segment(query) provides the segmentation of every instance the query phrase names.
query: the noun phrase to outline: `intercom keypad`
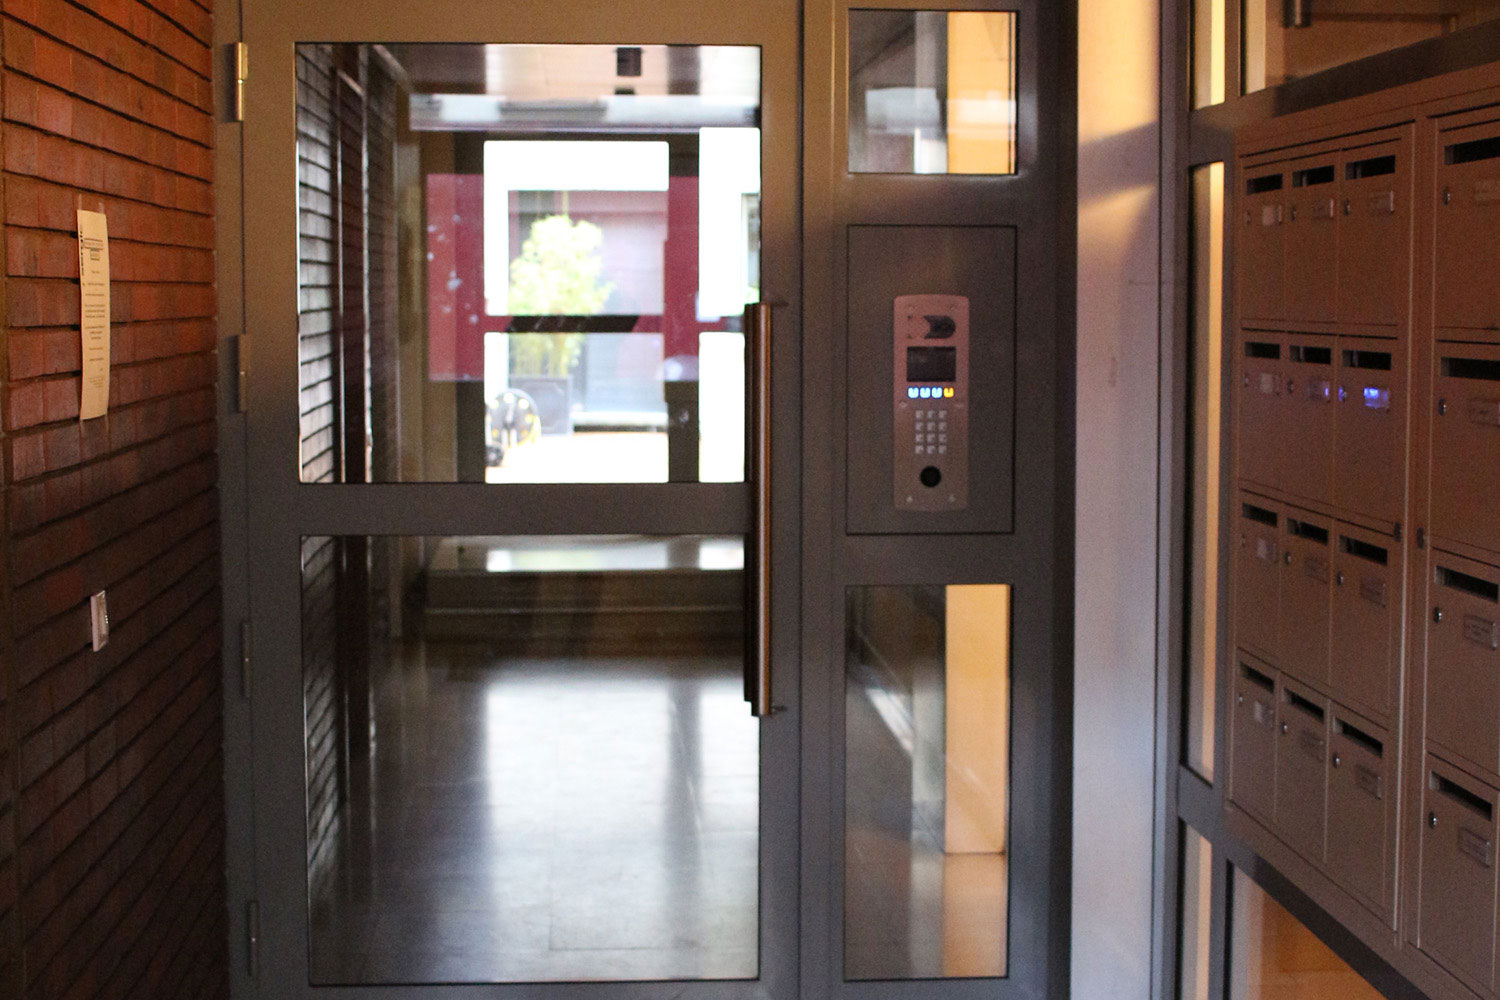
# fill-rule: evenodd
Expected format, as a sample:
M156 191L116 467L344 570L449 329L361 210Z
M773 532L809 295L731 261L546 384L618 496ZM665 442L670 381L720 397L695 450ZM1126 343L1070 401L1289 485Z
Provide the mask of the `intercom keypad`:
M894 503L898 509L916 511L954 511L966 508L968 501L968 381L969 303L966 297L955 295L908 295L894 298L894 418L893 479Z

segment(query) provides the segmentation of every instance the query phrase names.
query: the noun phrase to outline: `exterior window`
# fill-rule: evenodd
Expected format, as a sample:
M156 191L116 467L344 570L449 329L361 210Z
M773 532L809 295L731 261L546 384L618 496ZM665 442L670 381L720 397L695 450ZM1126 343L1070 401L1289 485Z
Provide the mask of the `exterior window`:
M1212 918L1212 875L1214 868L1213 846L1193 828L1183 825L1181 880L1182 878L1179 1000L1210 1000L1210 938Z
M1234 871L1230 948L1230 1000L1277 1000L1284 997L1335 998L1342 1000L1380 1000L1381 994L1336 955L1306 927L1272 899L1242 871Z
M1215 777L1214 730L1218 646L1220 533L1221 419L1224 223L1224 163L1214 163L1193 169L1190 176L1191 196L1190 317L1191 409L1189 421L1188 533L1187 612L1185 756L1188 766L1209 782Z
M1364 6L1315 3L1311 0L1243 0L1244 93L1278 85L1372 55L1445 35L1500 16L1500 4L1493 0L1463 0L1437 5L1420 0L1407 0Z
M854 10L849 19L849 165L854 173L1009 174L1016 172L1016 14L1002 12L880 10Z
M1194 0L1192 28L1192 101L1195 109L1220 103L1225 100L1226 57L1226 0Z

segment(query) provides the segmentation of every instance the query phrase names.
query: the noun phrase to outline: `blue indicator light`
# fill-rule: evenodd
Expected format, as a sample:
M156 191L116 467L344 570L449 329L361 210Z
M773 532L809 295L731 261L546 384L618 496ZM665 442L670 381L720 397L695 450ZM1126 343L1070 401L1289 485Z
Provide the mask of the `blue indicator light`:
M929 387L921 387L919 390L919 397L925 399L931 397L931 391Z
M908 387L908 398L918 398L918 389L915 387Z
M1363 388L1364 405L1368 408L1380 410L1386 410L1390 408L1390 395L1388 389L1367 386Z

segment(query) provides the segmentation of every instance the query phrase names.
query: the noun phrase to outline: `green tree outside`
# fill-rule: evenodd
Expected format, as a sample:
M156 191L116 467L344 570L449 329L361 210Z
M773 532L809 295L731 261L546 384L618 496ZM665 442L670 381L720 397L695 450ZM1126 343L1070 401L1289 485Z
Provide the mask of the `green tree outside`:
M535 220L519 256L510 263L510 312L519 315L587 315L599 313L615 286L601 279L603 230L588 221L575 222L563 214ZM554 334L521 334L510 337L510 369L512 374L564 376L570 374L579 357L584 335L580 333Z

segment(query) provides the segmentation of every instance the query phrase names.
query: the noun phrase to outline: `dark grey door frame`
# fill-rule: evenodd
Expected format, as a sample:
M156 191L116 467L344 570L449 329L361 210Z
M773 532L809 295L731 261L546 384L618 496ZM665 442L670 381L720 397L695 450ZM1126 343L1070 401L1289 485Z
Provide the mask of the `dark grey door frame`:
M803 855L827 863L820 871L803 866L803 996L877 1000L888 997L1059 998L1068 996L1070 919L1069 892L1072 786L1072 615L1073 571L1075 98L1072 3L890 0L807 0L805 6L804 316L804 384L822 390L805 405L804 577L810 584L803 603ZM844 681L845 587L864 585L933 585L1007 582L1013 586L1009 975L1002 978L845 983L843 970ZM845 525L848 440L846 232L860 224L1011 227L1015 233L1016 401L1014 431L1014 528L1006 533L855 535ZM1017 11L1017 173L1006 178L852 174L848 170L846 53L850 9Z
M246 954L236 947L237 996L624 998L681 997L792 997L798 992L798 787L800 714L798 653L800 445L800 369L799 78L800 10L795 0L708 7L685 0L665 0L639 7L566 0L494 8L484 17L467 0L382 1L352 8L338 0L308 0L289 17L285 5L246 0L241 18L254 69L246 81L241 163L243 191L242 240L221 244L221 264L243 288L243 336L238 344L246 392L243 437L226 450L226 539L226 574L256 637L247 710L229 724L230 737L245 741L247 753L231 752L227 780L232 808L251 826L250 836L230 838L231 913L254 901L259 911L258 974L244 974ZM463 42L756 45L762 50L762 283L765 297L781 302L774 329L773 382L783 417L774 423L773 637L775 701L786 708L761 725L761 979L738 982L389 987L308 987L304 757L300 657L300 538L309 535L401 535L748 532L751 520L748 485L702 484L496 486L474 483L309 485L298 482L294 45L303 42Z

